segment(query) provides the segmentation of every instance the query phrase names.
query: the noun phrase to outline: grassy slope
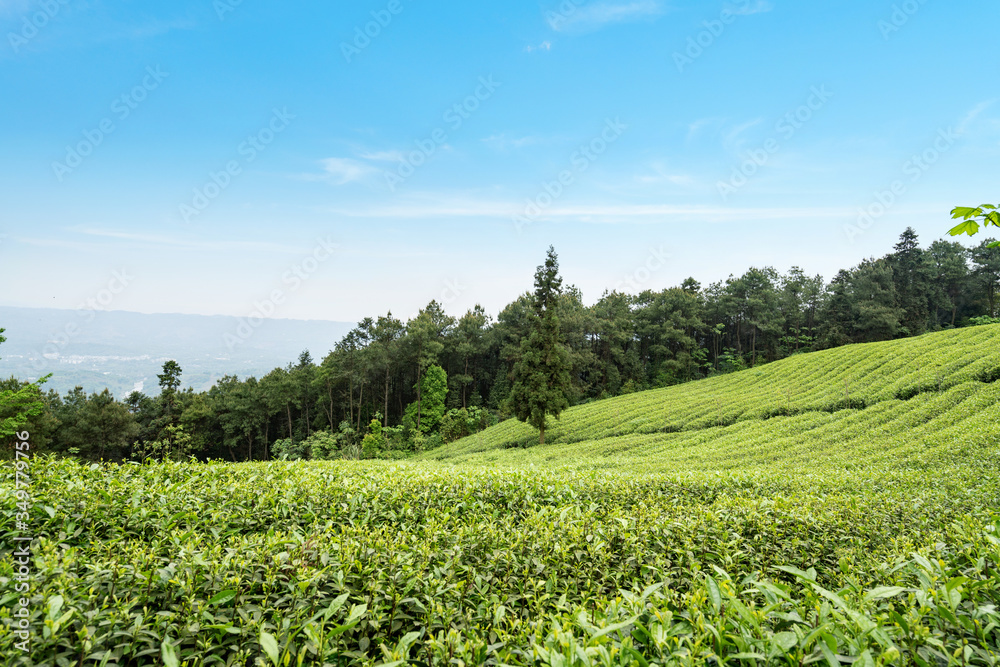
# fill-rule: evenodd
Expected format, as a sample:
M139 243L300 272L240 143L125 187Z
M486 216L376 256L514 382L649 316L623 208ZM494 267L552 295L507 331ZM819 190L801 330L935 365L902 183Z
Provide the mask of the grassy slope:
M849 346L797 356L738 373L586 404L567 410L547 431L547 445L537 447L537 432L515 419L422 455L422 459L472 465L540 465L581 469L622 468L636 472L668 472L763 469L799 470L804 466L866 467L889 458L901 465L918 468L960 458L969 450L995 444L1000 384L992 382L1000 376L1000 327L995 325L935 333L912 339Z
M545 446L510 448L536 439L531 429L512 421L424 455L424 461L259 462L239 464L84 465L71 460L40 459L31 463L31 659L15 651L10 594L0 601L0 656L21 656L3 664L160 666L170 650L189 666L271 664L263 655L264 632L274 637L284 664L328 665L423 664L589 665L838 664L840 654L860 665L1000 665L1000 436L1000 383L982 382L1000 376L1000 327L980 327L888 343L856 346L801 356L741 373L585 405L567 411ZM12 467L0 479L0 539L9 544L17 534ZM15 563L2 559L0 584L11 584Z

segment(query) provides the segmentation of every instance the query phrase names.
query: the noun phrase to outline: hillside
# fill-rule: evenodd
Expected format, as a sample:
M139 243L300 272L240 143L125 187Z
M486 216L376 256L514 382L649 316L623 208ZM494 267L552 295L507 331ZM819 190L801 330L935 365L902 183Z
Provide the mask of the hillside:
M1000 387L993 382L1000 377L1000 324L934 333L911 339L855 345L800 355L752 369L667 388L637 393L573 407L549 425L546 445L537 446L537 431L513 419L425 454L419 458L476 465L566 465L575 469L621 467L635 471L718 470L762 466L832 463L849 467L867 465L887 452L916 466L1000 439L995 428Z
M0 486L0 537L17 536L16 507L29 514L33 543L31 627L53 628L32 643L34 664L66 664L151 665L445 665L462 664L636 667L714 665L997 665L1000 652L1000 382L999 327L981 327L804 355L731 375L580 406L565 412L548 445L519 448L536 437L525 425L511 421L423 455L424 461L167 462L119 465L50 458L31 459L32 503L16 504L13 467ZM0 623L0 654L11 654L18 639ZM0 578L15 576L11 560L0 566Z

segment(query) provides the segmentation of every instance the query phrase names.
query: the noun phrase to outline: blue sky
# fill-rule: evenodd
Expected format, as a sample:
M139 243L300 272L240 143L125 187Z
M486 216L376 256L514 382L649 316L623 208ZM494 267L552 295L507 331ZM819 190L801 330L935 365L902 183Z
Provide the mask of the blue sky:
M1000 148L999 53L979 32L1000 20L1000 3L931 0L670 2L658 0L432 3L409 0L277 3L243 0L149 3L91 0L0 0L0 189L0 276L2 305L75 308L89 300L115 310L245 315L259 308L276 317L352 320L390 310L405 318L435 297L456 315L478 302L494 313L526 289L549 243L560 253L563 274L592 303L606 289L660 289L692 276L706 283L765 264L825 275L888 251L904 227L913 225L925 244L947 231L951 207L995 201Z

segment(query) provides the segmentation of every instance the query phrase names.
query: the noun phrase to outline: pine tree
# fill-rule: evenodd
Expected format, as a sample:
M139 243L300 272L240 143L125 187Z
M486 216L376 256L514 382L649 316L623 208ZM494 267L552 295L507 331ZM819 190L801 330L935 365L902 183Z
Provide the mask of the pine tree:
M550 245L544 265L538 267L535 274L535 291L531 301L528 336L521 341L518 357L513 368L513 383L508 401L510 410L519 420L526 422L539 430L539 444L544 444L546 421L548 414L558 418L562 411L568 407L567 395L572 389L569 371L571 363L568 350L561 334L558 313L559 298L563 282L558 273L558 260L554 249Z

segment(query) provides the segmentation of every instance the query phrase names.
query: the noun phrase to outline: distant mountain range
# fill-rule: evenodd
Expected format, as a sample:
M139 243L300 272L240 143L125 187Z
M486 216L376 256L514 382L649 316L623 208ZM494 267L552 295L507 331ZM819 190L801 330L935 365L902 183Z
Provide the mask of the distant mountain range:
M135 389L151 395L159 392L157 376L166 360L174 359L183 367L182 386L204 391L223 375L260 376L276 367L295 362L302 350L309 350L317 363L353 327L355 323L328 321L276 319L249 321L245 318L170 314L145 314L122 311L98 311L0 307L0 328L5 328L6 343L0 345L0 376L31 380L53 373L45 387L63 394L78 385L91 392L109 388L120 399Z

